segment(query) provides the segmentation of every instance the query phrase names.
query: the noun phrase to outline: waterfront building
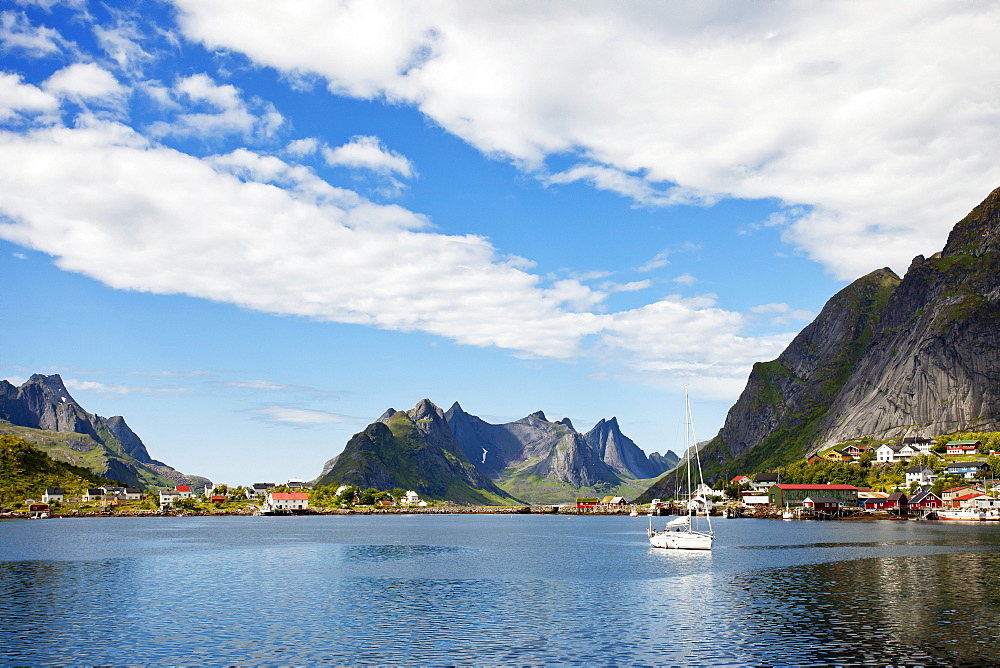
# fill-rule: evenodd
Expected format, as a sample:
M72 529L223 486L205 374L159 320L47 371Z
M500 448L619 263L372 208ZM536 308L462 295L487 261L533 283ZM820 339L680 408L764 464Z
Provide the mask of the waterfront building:
M63 488L47 488L44 492L41 498L42 503L48 504L54 501L64 502L65 492Z
M844 484L783 484L775 484L768 490L769 504L776 507L792 506L800 506L805 498L820 496L837 499L847 505L857 505L858 491L856 487Z
M302 511L307 510L309 506L308 499L308 494L304 492L268 492L266 499L266 506L268 510L280 512L297 511Z

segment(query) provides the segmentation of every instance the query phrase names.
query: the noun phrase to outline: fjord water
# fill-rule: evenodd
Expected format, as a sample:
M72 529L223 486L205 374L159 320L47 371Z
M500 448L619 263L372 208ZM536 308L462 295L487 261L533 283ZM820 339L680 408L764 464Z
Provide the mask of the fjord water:
M702 665L911 664L993 663L1000 655L1000 527L923 522L718 520L716 547L711 553L654 550L647 547L646 518L482 515L124 518L0 522L0 660L7 665L177 664L698 664Z

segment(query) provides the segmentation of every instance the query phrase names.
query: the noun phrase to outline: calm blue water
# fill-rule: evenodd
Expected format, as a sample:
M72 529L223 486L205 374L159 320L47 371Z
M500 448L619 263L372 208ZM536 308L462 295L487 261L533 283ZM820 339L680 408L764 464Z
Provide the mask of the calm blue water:
M0 522L0 664L238 664L242 665L337 664L678 664L737 665L994 663L1000 655L1000 527L908 522L787 522L749 519L716 521L717 543L711 554L647 549L644 518L541 516L413 516L375 517L276 517L96 519Z

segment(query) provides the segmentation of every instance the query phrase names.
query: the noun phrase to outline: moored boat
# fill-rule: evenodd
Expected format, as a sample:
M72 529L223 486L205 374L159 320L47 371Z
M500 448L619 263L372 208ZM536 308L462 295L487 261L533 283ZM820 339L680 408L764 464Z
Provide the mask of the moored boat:
M647 531L650 546L656 548L696 550L711 550L714 538L714 532L711 525L710 512L711 504L709 500L692 493L692 459L696 463L700 490L703 486L703 478L694 430L687 388L685 388L685 441L687 485L688 501L685 505L687 514L675 518L667 523L663 531L658 531L652 527L652 519ZM705 509L704 520L698 520L700 514L697 510L702 504ZM706 528L699 527L695 522L705 522Z
M978 508L966 508L948 509L942 508L937 511L938 519L942 520L959 521L983 521L984 517L983 511Z

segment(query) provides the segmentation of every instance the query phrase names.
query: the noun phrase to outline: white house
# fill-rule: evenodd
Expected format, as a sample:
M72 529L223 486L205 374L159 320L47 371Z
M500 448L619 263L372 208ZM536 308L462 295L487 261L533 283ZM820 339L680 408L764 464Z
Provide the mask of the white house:
M159 493L159 504L161 508L172 506L177 501L181 498L181 493L176 490L161 490Z
M755 475L751 484L753 491L757 493L766 493L771 487L779 482L779 473L759 473Z
M275 487L275 483L254 483L251 487L246 488L246 496L248 500L257 500L265 497L269 490Z
M418 495L415 491L408 490L403 497L401 502L407 505L420 505L420 499Z
M179 494L179 498L191 498L193 495L190 486L186 485L179 485L175 487L175 491Z
M54 501L64 502L65 491L61 488L47 488L41 498L42 503L48 504Z
M266 506L267 510L276 511L298 511L307 510L309 506L308 501L308 494L304 492L292 492L288 493L274 492L268 492L266 498Z
M919 450L913 446L908 445L888 444L883 444L876 449L876 461L892 463L903 461L908 461L917 454L921 454Z
M934 473L932 468L927 466L911 466L905 470L905 476L906 484L910 485L915 482L919 485L930 485L937 477Z
M98 501L103 500L104 496L104 490L100 488L95 488L93 489L87 489L85 493L82 496L82 501L86 503Z

